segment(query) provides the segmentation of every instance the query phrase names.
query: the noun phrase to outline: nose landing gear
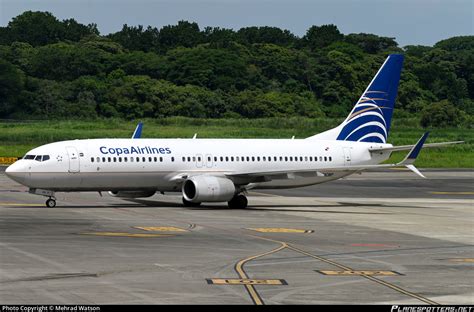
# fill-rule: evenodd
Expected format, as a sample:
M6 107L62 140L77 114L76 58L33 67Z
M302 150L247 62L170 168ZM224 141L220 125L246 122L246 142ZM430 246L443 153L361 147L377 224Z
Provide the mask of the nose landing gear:
M46 206L50 208L54 208L56 205L56 200L53 198L49 198L46 202Z
M41 189L30 188L29 191L29 193L33 194L38 195L49 197L49 198L46 202L46 206L50 208L52 208L56 206L56 200L54 194L55 194L54 191L47 190Z

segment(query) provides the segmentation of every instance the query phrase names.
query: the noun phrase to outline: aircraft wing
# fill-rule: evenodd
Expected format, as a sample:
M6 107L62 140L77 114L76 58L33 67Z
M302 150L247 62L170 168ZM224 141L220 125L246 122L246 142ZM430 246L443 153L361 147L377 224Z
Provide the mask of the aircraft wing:
M339 166L310 169L296 170L287 170L283 171L279 170L256 172L236 172L224 174L231 178L253 178L257 180L266 181L273 179L278 179L291 178L295 176L327 175L336 172L350 172L366 170L387 168L396 167L406 167L421 177L425 178L416 168L413 164L420 152L429 133L427 131L418 141L415 145L412 145L410 150L404 160L398 163L394 164L361 165L355 166Z

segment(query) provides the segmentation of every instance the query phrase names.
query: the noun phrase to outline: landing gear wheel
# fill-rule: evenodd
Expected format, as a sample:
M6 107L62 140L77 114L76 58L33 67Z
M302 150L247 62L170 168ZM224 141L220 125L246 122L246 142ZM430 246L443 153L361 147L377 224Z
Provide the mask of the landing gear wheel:
M54 208L56 205L56 200L52 198L48 199L46 202L46 206L50 208Z
M187 207L197 207L201 205L201 203L197 203L191 202L187 200L183 197L182 200L184 206Z
M229 208L234 209L244 209L247 207L248 203L247 197L241 194L233 197L228 203Z

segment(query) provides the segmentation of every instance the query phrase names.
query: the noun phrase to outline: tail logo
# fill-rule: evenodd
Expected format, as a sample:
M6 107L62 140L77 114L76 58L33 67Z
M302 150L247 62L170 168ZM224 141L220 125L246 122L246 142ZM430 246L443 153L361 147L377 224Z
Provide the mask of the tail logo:
M391 115L392 108L383 104L389 101L387 93L382 91L366 91L354 107L351 113L343 123L343 127L336 140L342 140L364 142L373 142L386 143L388 133L387 132L387 123L385 117L389 110Z

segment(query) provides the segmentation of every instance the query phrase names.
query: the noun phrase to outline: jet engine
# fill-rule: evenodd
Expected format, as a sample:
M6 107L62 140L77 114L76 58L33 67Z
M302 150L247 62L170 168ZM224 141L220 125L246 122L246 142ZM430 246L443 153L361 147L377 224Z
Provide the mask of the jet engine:
M108 192L111 196L116 197L129 198L133 198L150 197L154 195L156 191L152 190L145 190L143 191L110 191Z
M202 176L193 176L189 178L183 183L182 192L184 199L192 203L211 202L221 202L228 201L234 197L236 190L234 183L229 178L210 176L200 175Z

